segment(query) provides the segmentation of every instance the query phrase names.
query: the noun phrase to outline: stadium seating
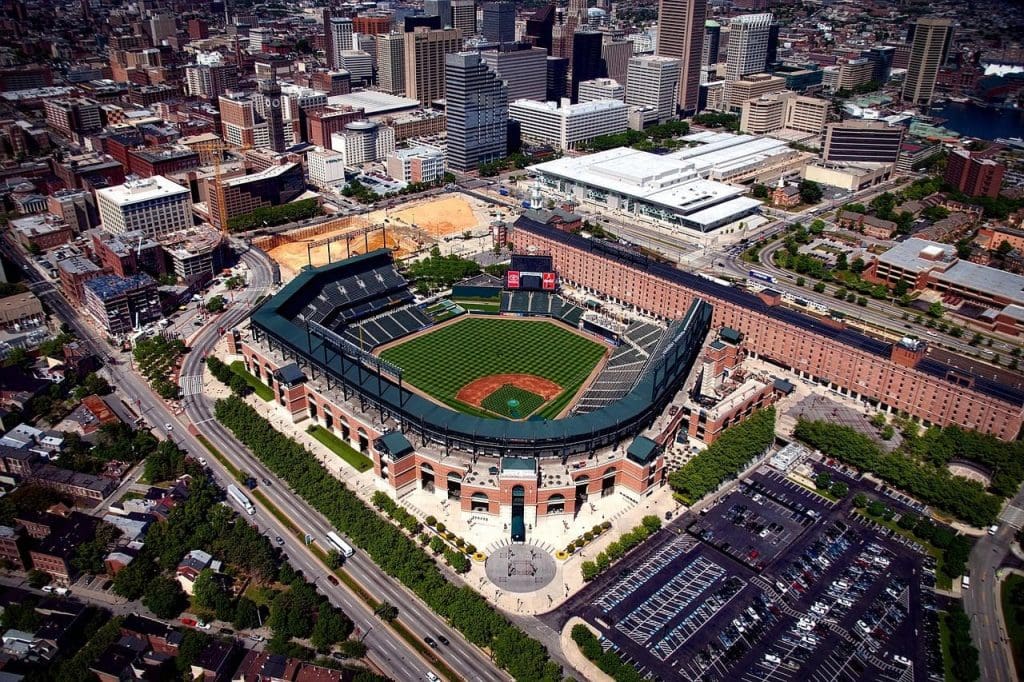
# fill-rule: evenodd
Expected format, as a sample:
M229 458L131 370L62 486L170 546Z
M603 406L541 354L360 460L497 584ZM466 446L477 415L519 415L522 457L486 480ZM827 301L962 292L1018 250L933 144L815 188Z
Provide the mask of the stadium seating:
M344 333L344 337L356 345L368 350L403 337L433 324L429 316L416 306L408 306L391 310L349 326Z

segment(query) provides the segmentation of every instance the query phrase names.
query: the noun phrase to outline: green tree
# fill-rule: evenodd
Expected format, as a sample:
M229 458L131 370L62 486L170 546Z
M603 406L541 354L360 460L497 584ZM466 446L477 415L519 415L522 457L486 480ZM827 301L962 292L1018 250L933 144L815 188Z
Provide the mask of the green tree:
M226 299L222 296L218 295L212 297L206 302L205 307L208 312L212 314L215 314L223 311L226 306Z
M1004 257L1008 255L1013 251L1013 247L1007 240L1003 240L999 245L996 250L997 254L1001 257Z
M798 189L800 196L802 202L808 204L815 204L819 202L823 196L823 192L819 184L813 181L807 180L803 180L799 185Z
M147 585L142 602L156 617L164 619L171 619L177 617L186 606L186 598L177 581L163 576L156 576Z
M197 660L199 656L211 641L211 637L204 632L192 629L186 629L182 634L182 639L179 645L177 654L174 659L176 668L180 674L190 673L190 667Z
M928 316L932 318L941 318L943 315L944 309L941 302L937 301L931 303L927 311Z
M149 583L156 574L158 570L157 566L150 561L144 556L140 556L119 571L114 578L112 590L118 595L130 600L137 600L144 594Z
M386 601L382 601L374 610L374 615L387 622L391 622L397 618L399 613L398 608Z
M752 197L760 199L764 199L768 198L769 194L769 190L767 186L763 184L759 183L754 183L752 190Z
M35 569L29 571L27 577L27 581L30 586L36 589L39 589L51 582L51 576L47 573L43 571Z
M339 642L344 640L352 633L353 625L351 621L324 602L321 606L311 637L311 643L317 650L324 650Z

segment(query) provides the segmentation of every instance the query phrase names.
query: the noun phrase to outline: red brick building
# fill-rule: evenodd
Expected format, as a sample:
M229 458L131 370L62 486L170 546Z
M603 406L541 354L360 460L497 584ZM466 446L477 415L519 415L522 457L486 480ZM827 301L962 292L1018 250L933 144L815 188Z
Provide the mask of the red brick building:
M999 193L1005 171L1004 166L991 159L975 153L960 149L950 153L947 162L945 177L946 182L955 187L968 196L985 196L995 198Z
M307 127L307 138L310 144L330 149L332 133L342 132L347 124L365 118L364 110L347 107L340 107L329 106L310 109L306 111Z

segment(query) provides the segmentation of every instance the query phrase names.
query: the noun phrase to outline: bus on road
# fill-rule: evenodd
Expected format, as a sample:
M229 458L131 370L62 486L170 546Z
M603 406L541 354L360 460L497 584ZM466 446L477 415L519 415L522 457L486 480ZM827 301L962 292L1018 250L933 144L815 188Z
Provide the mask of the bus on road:
M327 533L327 537L330 544L346 558L354 555L354 548L333 531Z

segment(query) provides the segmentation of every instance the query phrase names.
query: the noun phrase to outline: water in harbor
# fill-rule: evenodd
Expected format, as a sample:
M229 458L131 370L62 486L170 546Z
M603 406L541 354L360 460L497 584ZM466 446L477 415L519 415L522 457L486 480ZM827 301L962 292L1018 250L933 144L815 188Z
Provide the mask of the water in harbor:
M941 126L964 136L990 140L1002 137L1024 137L1024 109L982 107L972 102L962 103L949 102L930 109L929 114L937 119L945 119Z

